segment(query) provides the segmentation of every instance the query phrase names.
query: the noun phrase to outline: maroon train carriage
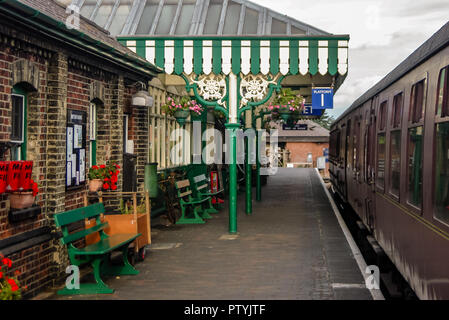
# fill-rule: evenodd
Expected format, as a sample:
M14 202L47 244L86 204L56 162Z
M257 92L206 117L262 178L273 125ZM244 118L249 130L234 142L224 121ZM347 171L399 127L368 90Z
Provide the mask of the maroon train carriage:
M449 299L449 22L382 80L356 101L332 126L330 142L330 171L333 190L355 211L420 299Z

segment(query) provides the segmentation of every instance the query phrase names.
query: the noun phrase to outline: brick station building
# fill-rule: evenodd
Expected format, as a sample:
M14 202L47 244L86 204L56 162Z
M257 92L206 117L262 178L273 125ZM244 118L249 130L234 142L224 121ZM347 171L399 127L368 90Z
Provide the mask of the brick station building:
M33 178L39 185L39 200L40 212L31 217L11 219L8 194L0 194L0 252L12 259L14 270L20 270L19 282L29 287L25 294L29 298L64 275L68 260L65 247L61 246L55 236L53 214L83 206L83 193L86 187L88 169L93 164L101 164L111 160L123 166L124 146L124 135L134 142L134 155L136 159L138 180L143 181L144 165L147 161L148 129L147 123L148 109L131 107L131 97L137 90L136 82L148 83L160 70L121 45L103 29L81 16L79 30L68 29L65 22L69 15L64 7L55 2L46 0L8 0L0 2L0 160L33 160ZM67 168L67 130L70 126L76 129L71 134L80 135L81 150L77 158L85 165L71 180L68 187ZM69 124L80 120L81 132ZM122 189L122 175L119 175L118 190ZM126 122L127 133L122 129Z
M310 120L298 120L297 125L301 127L301 130L285 130L282 124L276 123L272 123L272 127L278 128L278 143L281 150L286 150L289 154L287 164L293 165L295 167L301 167L306 166L317 167L317 159L324 156L325 150L329 148L329 139L330 135L329 130ZM329 163L326 163L326 167L325 174L328 176Z

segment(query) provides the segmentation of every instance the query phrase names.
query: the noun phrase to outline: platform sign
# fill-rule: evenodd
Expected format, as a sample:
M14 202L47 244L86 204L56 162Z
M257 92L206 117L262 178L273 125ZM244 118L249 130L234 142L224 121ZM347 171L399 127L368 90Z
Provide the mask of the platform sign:
M306 116L322 116L323 112L323 109L313 109L311 104L306 104L303 109L301 115Z
M313 88L312 91L312 107L314 110L319 109L333 109L333 102L334 90L331 88Z

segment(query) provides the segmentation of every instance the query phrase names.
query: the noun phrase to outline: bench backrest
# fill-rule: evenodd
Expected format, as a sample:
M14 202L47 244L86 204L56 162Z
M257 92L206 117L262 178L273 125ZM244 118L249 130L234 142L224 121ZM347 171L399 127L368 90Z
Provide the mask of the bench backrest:
M101 214L104 213L104 207L102 203L97 203L92 205L72 210L57 214L54 217L56 226L61 228L63 235L61 239L61 244L69 244L85 237L96 232L99 232L105 229L109 225L106 223L102 223L100 217ZM88 229L83 230L73 233L69 234L68 226L72 224L80 221L84 221L86 219L96 219L96 225Z
M187 196L191 197L192 191L190 187L190 182L187 178L186 180L178 181L175 184L178 194L178 198L183 198Z
M196 191L199 192L208 192L209 183L207 179L205 174L201 174L201 175L196 176L193 178L195 186Z

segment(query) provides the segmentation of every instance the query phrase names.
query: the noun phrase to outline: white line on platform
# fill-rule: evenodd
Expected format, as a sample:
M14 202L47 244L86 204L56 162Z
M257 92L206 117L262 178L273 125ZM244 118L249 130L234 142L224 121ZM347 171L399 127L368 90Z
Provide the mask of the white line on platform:
M324 181L319 173L318 169L315 168L317 174L333 209L335 215L350 247L354 257L361 272L364 279L365 279L365 273L367 265L359 249L356 244L339 211L330 193L326 187ZM370 292L374 300L385 300L381 290L375 289L368 289Z
M333 283L332 286L332 288L337 289L366 289L366 285L364 284L356 284L338 283Z

